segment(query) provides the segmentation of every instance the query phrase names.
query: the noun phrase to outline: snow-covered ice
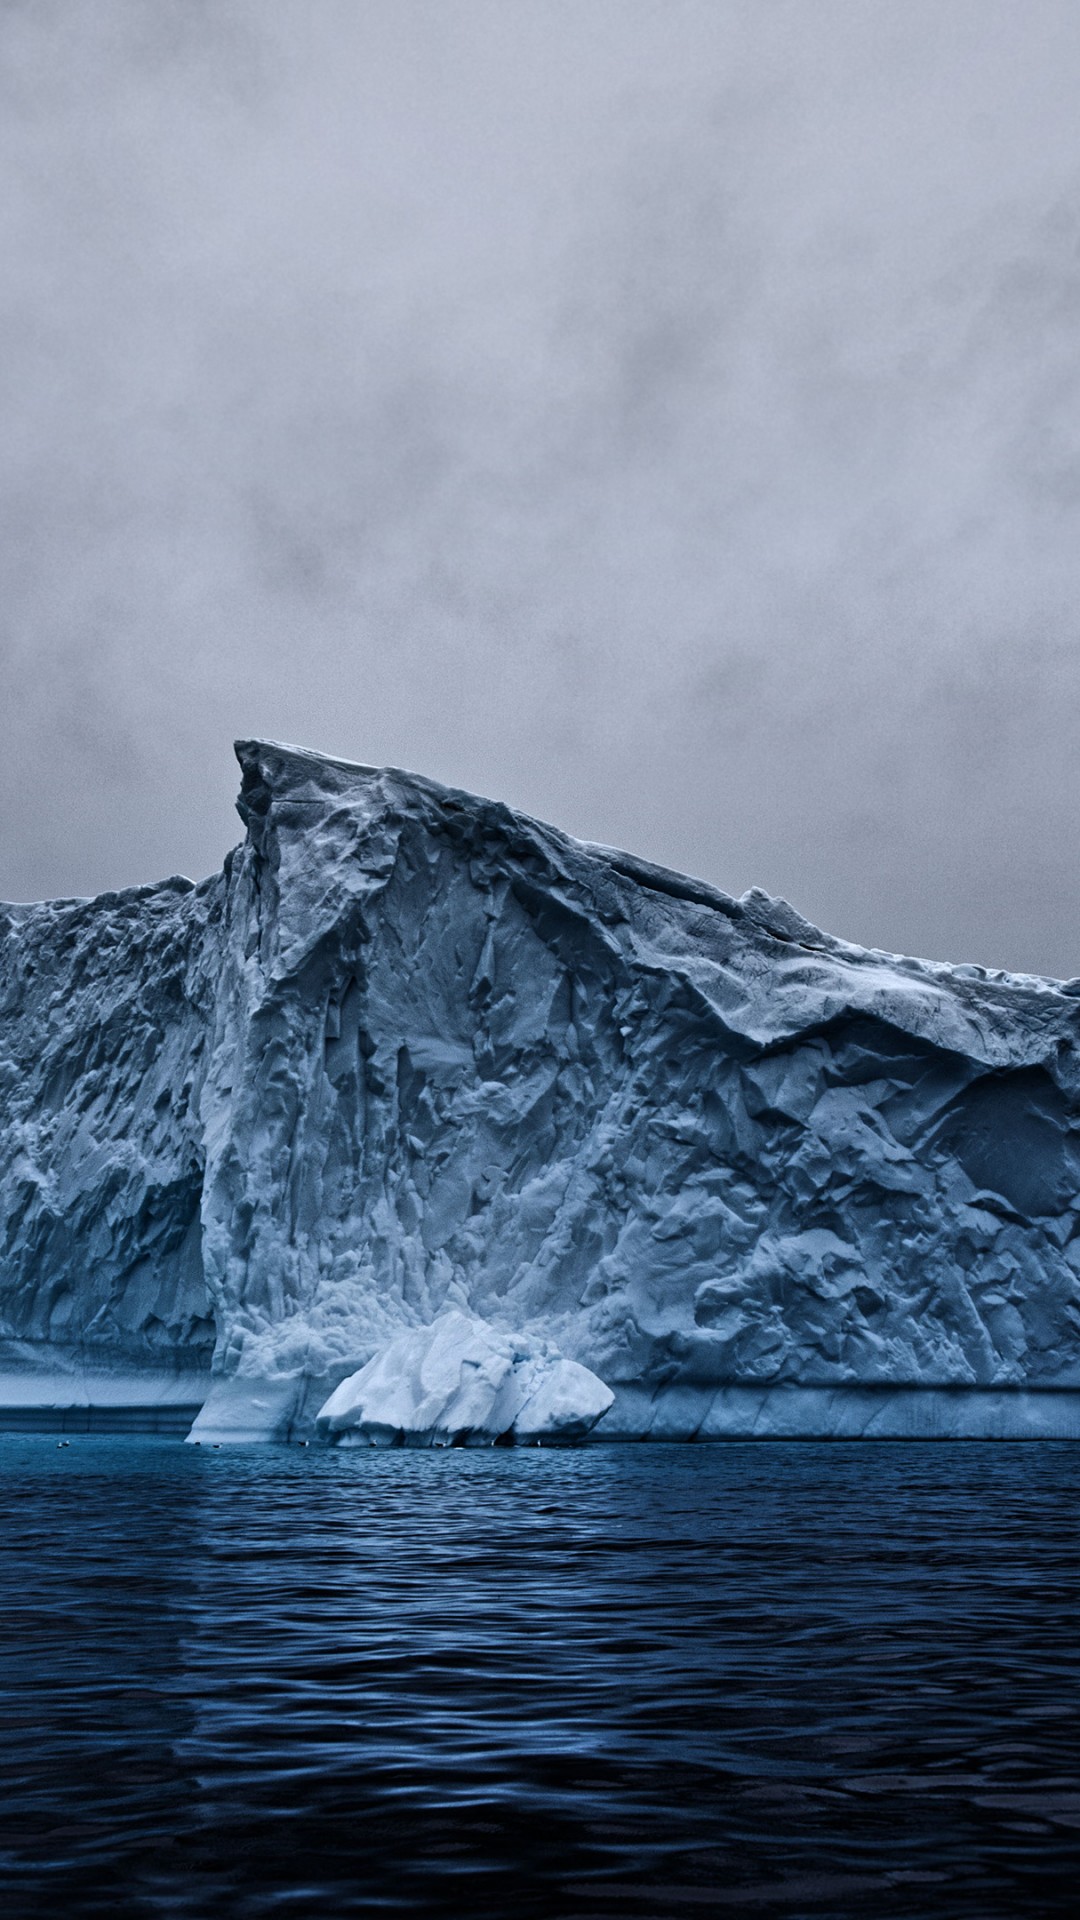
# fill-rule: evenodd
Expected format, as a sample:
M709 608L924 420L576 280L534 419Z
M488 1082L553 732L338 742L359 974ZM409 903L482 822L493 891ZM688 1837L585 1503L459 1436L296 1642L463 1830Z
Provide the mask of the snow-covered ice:
M374 1445L404 1444L415 1445L489 1444L501 1439L525 1443L582 1440L613 1404L614 1394L593 1372L555 1352L548 1344L501 1332L475 1317L451 1309L426 1328L407 1329L336 1389L317 1415L317 1427L325 1436Z
M201 1374L207 1385L202 1431L247 1439L310 1431L327 1396L396 1341L457 1311L509 1338L550 1346L615 1389L600 1434L879 1430L889 1406L911 1431L1080 1431L1080 985L900 958L836 941L758 891L737 899L622 853L583 844L507 808L392 769L375 770L264 742L239 744L246 842L213 878L0 911L0 1367L36 1377Z

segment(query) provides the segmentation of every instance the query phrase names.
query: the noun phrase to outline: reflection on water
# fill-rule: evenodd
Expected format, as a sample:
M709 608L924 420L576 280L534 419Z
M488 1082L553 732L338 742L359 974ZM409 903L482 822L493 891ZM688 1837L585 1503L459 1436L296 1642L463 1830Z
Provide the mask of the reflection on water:
M5 1762L0 1814L0 1874L6 1914L221 1916L380 1914L648 1916L704 1914L1028 1916L1072 1911L1080 1856L1078 1447L1067 1444L760 1444L511 1452L198 1451L161 1440L5 1436L0 1442L0 1578Z

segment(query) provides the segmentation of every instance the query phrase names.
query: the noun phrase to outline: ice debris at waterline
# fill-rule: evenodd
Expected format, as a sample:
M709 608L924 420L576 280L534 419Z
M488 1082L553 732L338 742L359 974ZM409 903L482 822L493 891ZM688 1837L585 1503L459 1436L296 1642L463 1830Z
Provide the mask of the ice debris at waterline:
M1080 1432L1080 985L903 959L835 941L757 890L737 899L619 852L583 844L501 806L395 770L374 770L267 743L239 745L246 840L214 878L3 910L0 1054L0 1367L51 1408L109 1374L113 1407L142 1404L200 1376L206 1398L195 1435L249 1439L311 1435L326 1397L396 1338L457 1309L513 1337L549 1343L615 1389L600 1435L687 1437L737 1432Z
M502 1333L472 1316L451 1310L426 1328L405 1330L364 1367L340 1383L316 1417L322 1435L348 1444L465 1445L508 1443L557 1443L583 1439L611 1407L615 1395L592 1371L552 1350L549 1344Z

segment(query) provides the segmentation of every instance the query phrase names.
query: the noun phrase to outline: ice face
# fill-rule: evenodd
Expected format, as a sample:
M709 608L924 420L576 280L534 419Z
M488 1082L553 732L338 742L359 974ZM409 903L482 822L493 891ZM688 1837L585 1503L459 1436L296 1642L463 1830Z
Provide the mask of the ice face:
M58 1363L61 1376L76 1362L148 1370L208 1366L217 1334L201 1266L204 1130L200 1106L215 999L225 881L220 878L199 889L182 879L89 901L63 901L0 910L0 1361Z
M394 770L373 770L266 743L240 743L246 842L214 880L4 911L0 1044L3 1363L40 1366L57 1354L125 1367L214 1363L213 1418L251 1438L309 1423L331 1390L397 1339L455 1309L503 1333L546 1342L615 1387L616 1405L601 1431L728 1431L726 1410L796 1389L820 1408L842 1393L1005 1393L1080 1390L1080 986L903 959L836 942L758 891L737 900L617 852L584 845L506 808Z

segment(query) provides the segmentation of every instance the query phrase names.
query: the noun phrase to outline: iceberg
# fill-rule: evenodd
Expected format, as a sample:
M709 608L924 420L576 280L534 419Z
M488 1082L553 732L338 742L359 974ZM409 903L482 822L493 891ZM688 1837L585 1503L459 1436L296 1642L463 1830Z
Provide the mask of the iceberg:
M238 743L245 841L211 879L0 909L0 1368L4 1406L61 1417L65 1405L135 1423L152 1406L197 1413L192 1438L253 1441L348 1433L493 1432L491 1407L473 1428L448 1407L419 1428L413 1396L459 1315L488 1356L544 1354L554 1422L574 1406L573 1365L614 1391L597 1437L691 1439L746 1433L1080 1433L1080 985L868 951L821 933L786 903L754 890L738 898L613 849L587 845L504 806L395 769L368 768L269 742ZM359 1417L341 1429L327 1411L347 1381Z

